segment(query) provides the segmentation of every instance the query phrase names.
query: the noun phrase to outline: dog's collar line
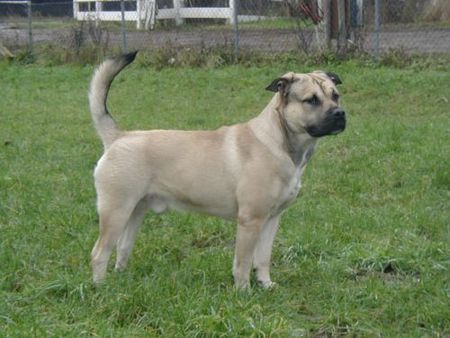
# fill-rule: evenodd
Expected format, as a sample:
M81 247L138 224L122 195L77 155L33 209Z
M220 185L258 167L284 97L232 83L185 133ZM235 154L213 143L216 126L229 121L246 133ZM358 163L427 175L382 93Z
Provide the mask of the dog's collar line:
M305 151L304 149L297 149L294 145L292 141L292 135L296 134L290 127L287 122L279 108L274 108L277 113L280 123L281 128L283 132L284 138L284 146L291 159L293 163L297 166L301 164L303 160Z

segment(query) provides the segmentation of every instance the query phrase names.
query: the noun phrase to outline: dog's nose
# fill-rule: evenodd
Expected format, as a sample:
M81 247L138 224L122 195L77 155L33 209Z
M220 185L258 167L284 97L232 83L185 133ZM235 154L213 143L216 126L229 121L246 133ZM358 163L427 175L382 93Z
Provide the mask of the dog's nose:
M331 111L331 115L335 117L339 117L341 118L345 117L346 114L344 110L340 108L336 108Z

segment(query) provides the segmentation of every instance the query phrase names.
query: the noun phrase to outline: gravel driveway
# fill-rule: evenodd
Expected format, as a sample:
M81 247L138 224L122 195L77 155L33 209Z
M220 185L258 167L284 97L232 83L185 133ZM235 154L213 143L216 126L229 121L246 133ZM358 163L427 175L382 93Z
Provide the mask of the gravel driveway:
M147 32L127 32L127 42L129 49L151 49L168 45L183 47L214 46L234 45L234 32L230 30L191 30L191 31L181 30L163 30ZM380 45L381 51L386 51L392 48L401 48L406 51L417 53L450 53L450 28L414 28L408 29L404 28L400 30L381 30L380 35ZM258 29L246 29L240 31L240 47L269 52L294 50L302 46L300 35L295 30L283 29L270 30ZM18 28L5 24L0 24L0 42L12 50L16 48L26 46L29 38L27 29ZM67 44L73 34L70 29L41 29L33 29L33 44L49 42ZM109 31L109 46L122 46L122 37L120 31ZM372 32L368 32L365 36L365 50L372 50L376 35ZM303 39L307 41L313 41L312 32L304 32Z

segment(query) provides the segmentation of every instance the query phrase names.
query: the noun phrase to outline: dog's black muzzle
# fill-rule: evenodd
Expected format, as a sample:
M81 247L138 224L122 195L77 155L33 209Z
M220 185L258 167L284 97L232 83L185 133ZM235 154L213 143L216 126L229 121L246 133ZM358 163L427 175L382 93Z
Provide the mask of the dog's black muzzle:
M345 130L346 124L346 112L341 108L338 107L331 109L326 112L325 117L319 124L310 126L305 129L311 136L316 137L320 137L330 135L335 135L340 133Z

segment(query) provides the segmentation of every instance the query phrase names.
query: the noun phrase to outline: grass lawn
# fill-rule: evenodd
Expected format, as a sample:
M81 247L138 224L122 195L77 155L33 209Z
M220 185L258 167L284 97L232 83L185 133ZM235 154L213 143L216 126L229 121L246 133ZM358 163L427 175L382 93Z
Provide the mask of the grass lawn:
M89 336L110 337L202 337L219 336L328 337L332 336L441 337L450 336L450 253L449 244L450 202L450 72L436 69L416 70L358 66L354 61L326 68L339 74L345 83L341 86L343 104L349 115L348 128L342 135L323 139L304 176L301 196L284 214L274 248L272 279L280 284L275 290L265 291L255 287L249 292L239 293L234 290L231 275L235 224L214 218L191 214L168 213L161 216L148 215L139 235L128 270L121 274L110 272L104 285L96 290L92 285L89 256L98 232L92 171L102 149L91 122L87 104L87 86L93 68L71 66L47 67L0 64L0 337L80 337ZM247 120L260 112L272 95L263 88L289 68L282 64L270 67L226 67L214 70L185 68L156 70L135 65L125 70L113 85L109 102L110 111L123 128L166 128L205 129ZM313 70L297 64L294 70L299 72Z

